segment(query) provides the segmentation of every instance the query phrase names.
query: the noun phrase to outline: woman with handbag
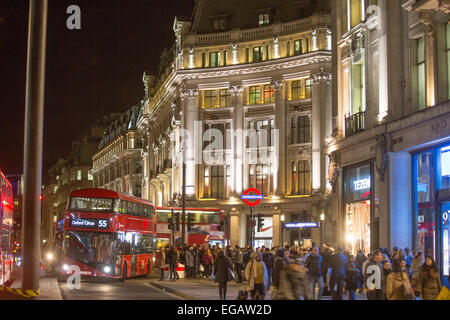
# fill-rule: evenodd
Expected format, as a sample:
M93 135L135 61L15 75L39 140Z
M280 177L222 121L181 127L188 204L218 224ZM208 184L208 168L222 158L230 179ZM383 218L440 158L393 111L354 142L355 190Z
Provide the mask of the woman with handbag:
M386 281L386 296L387 300L410 300L414 299L414 293L411 286L408 275L406 271L406 263L405 259L399 257L398 259L393 259L393 271L387 276Z
M218 254L218 255L214 263L215 283L218 283L219 293L220 300L226 300L227 288L227 282L233 280L232 270L231 272L232 265L231 261L227 258L222 250Z

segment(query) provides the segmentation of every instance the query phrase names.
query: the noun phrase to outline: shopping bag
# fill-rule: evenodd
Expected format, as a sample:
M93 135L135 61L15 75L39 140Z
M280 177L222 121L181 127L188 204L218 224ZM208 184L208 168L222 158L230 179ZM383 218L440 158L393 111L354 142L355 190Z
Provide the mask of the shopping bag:
M213 271L211 275L211 279L214 280L215 280L216 276L215 277L215 272Z
M450 300L450 291L447 287L443 286L443 288L442 288L440 293L436 300Z
M415 297L415 295L411 286L408 280L403 280L403 293L406 298L410 300L413 300Z
M229 281L233 281L235 280L235 276L233 272L229 267L228 269L229 277Z

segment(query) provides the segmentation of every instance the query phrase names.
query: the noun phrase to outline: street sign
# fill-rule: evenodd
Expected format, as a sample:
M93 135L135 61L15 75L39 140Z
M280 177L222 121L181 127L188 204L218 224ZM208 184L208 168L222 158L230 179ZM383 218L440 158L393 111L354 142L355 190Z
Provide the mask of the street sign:
M255 188L249 188L251 189L247 189L241 197L241 198L247 205L251 207L255 207L260 204L261 200L265 198L264 197L263 194L262 196L259 190ZM248 200L257 200L253 202L252 202Z
M285 222L284 227L289 229L296 228L319 228L319 223L315 222L308 222L306 223L286 223Z

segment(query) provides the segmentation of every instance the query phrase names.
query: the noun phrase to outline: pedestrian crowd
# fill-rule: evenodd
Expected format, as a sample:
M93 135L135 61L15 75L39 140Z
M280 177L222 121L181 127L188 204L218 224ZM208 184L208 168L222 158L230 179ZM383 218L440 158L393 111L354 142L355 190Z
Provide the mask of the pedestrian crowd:
M412 300L417 299L436 300L442 288L440 274L436 263L431 256L426 256L421 252L414 254L407 248L403 249L394 247L390 253L384 247L367 255L359 249L355 257L341 248L335 249L325 244L312 248L291 246L269 248L263 247L254 249L248 246L241 248L236 245L233 249L229 246L223 249L216 245L203 244L199 246L195 244L178 248L170 245L158 252L157 265L161 270L161 282L164 278L164 267L169 266L169 281L175 281L179 278L176 269L178 263L185 265L186 278L196 278L207 279L218 283L220 299L226 299L228 282L233 281L242 284L238 299L264 300L268 295L275 300L322 300L324 296L331 296L333 300L343 300L346 293L349 300L357 300L357 294L366 295L368 300Z

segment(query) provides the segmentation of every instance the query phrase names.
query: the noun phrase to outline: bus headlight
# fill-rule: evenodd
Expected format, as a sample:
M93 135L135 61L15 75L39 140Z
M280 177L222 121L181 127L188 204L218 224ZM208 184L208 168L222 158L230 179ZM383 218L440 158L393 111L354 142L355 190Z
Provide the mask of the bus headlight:
M105 266L104 269L104 273L108 274L109 273L111 272L111 267L109 266Z
M62 267L62 268L64 271L68 271L69 267L67 264L64 264Z

